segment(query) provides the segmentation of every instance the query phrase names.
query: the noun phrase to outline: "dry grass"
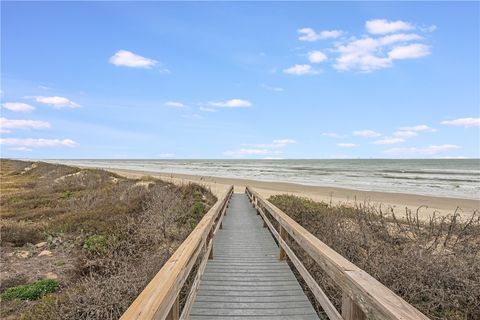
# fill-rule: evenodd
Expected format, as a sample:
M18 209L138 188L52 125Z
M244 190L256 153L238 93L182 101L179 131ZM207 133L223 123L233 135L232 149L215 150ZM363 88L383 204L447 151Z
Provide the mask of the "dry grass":
M480 218L477 212L468 220L460 222L460 215L456 212L447 217L433 217L426 223L418 219L418 214L407 210L405 216L400 219L391 212L383 212L377 208L361 205L355 207L333 206L289 195L272 196L269 200L302 225L310 232L346 258L370 274L432 319L480 319ZM306 266L337 307L341 305L341 293L333 282L302 249L292 245Z
M60 292L42 296L38 301L1 301L1 318L48 319L117 319L129 305L193 229L204 214L216 200L210 192L201 186L192 184L178 186L150 178L135 180L123 178L102 170L87 170L54 164L1 160L1 219L2 269L2 291L13 285L25 284L43 277L39 270L51 271L60 275ZM54 257L37 257L38 250L32 245L45 240ZM13 254L24 250L30 253L29 257L20 259Z

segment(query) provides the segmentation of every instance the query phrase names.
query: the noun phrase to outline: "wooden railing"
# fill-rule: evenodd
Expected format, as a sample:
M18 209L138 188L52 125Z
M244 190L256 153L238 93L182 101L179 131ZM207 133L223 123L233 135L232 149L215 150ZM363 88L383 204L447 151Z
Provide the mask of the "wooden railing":
M263 198L250 187L246 187L246 193L264 221L264 226L268 228L277 240L280 248L279 259L284 260L288 257L330 319L342 320L365 319L428 319L426 316L367 273L359 268L329 247L313 235L278 208ZM341 315L337 310L324 292L286 242L288 235L305 251L342 290L342 300ZM278 232L273 226L266 214L267 212L278 224Z
M187 319L195 298L200 282L200 278L204 272L207 261L213 257L213 239L217 231L222 225L222 221L224 216L233 191L232 185L218 200L214 206L207 212L196 227L134 301L122 316L122 320L133 319ZM191 288L182 311L180 310L179 295L193 267L203 253Z

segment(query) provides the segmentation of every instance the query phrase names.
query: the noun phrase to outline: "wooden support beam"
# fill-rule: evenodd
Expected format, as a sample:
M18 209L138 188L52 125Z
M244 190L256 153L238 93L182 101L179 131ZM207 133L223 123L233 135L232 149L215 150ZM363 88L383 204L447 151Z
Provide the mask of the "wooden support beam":
M344 320L363 320L367 319L365 314L362 310L346 293L343 293L342 300L342 316Z
M166 320L179 320L180 314L180 308L179 297L178 295L168 314L167 315Z
M209 233L206 240L206 244L208 245L208 244L213 237L213 233L214 229L213 226ZM213 259L213 245L209 253L208 260Z
M283 228L281 224L279 226L279 232L280 238L285 241L286 241L288 234L288 232ZM281 245L279 243L280 252L279 256L279 260L286 260L287 258L287 254Z

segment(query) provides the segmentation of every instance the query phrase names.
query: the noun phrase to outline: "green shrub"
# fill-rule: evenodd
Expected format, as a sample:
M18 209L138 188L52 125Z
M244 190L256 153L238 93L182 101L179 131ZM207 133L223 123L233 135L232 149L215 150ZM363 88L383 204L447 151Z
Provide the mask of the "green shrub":
M74 192L70 191L64 191L63 193L62 191L60 198L64 199L68 199L72 197L74 194Z
M55 292L59 286L59 282L55 280L51 279L43 279L30 284L16 286L16 287L9 288L3 292L0 296L1 300L10 300L14 299L27 300L36 300L45 294Z
M197 192L194 193L194 212L197 216L201 215L204 211L205 210L205 206L203 202L203 197L202 193L197 191Z
M100 253L105 251L107 247L107 238L103 235L94 235L89 237L85 240L84 245L83 247L89 251L93 252Z

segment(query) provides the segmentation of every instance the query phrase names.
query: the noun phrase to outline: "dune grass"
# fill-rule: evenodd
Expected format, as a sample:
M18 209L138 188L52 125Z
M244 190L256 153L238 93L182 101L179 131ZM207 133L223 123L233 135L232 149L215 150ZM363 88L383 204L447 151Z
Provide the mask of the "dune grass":
M134 180L124 178L103 170L83 169L39 162L27 162L2 159L0 163L1 183L1 221L2 271L9 270L2 278L2 298L0 312L0 318L43 319L116 319L121 315L191 231L216 200L210 192L199 185L191 184L179 186L148 177ZM24 291L30 283L41 280L46 271L58 274L58 288L49 294L37 296L33 299L22 300L21 296L15 297L12 292ZM39 256L39 252L45 249L51 250L52 256ZM48 243L41 250L33 245L44 241ZM18 253L27 253L22 259Z
M277 195L269 198L270 201L330 247L371 275L432 319L480 319L480 218L477 211L469 219L461 221L458 211L447 217L433 217L427 222L419 220L416 212L406 211L405 217L397 217L391 212L382 212L380 209L359 204L355 207L335 206L290 195ZM335 284L311 258L299 247L291 244L307 268L338 308L341 304L341 292Z

